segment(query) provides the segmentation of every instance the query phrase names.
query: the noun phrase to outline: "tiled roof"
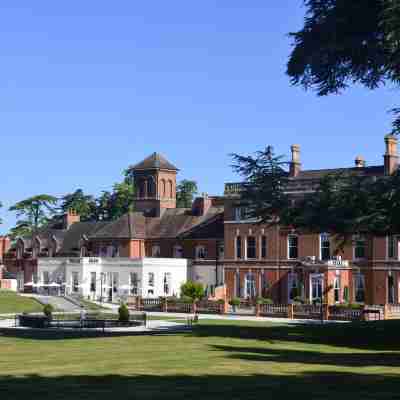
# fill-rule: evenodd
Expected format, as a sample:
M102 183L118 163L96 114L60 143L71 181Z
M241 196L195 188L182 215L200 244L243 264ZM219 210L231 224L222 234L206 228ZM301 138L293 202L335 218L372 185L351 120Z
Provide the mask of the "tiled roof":
M218 215L223 213L223 208L219 207L211 207L207 213L203 216L194 216L189 209L178 208L165 210L161 217L157 218L145 217L142 213L134 212L126 214L117 220L109 223L101 229L90 236L90 239L96 240L101 239L128 239L132 238L143 239L166 238L174 238L184 233L192 230Z
M135 170L145 170L152 169L163 170L167 170L178 171L178 168L171 163L164 157L160 154L155 152L145 159L139 163L130 167L130 169Z

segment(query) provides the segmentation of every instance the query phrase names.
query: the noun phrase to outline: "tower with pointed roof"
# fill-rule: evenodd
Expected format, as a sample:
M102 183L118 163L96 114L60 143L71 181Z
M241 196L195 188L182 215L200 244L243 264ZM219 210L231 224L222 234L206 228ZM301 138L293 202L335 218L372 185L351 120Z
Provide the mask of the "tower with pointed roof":
M160 153L154 153L139 163L130 168L133 174L135 189L135 211L143 212L145 215L157 217L161 216L164 210L172 208L176 208L176 177L178 170L175 166L166 159Z

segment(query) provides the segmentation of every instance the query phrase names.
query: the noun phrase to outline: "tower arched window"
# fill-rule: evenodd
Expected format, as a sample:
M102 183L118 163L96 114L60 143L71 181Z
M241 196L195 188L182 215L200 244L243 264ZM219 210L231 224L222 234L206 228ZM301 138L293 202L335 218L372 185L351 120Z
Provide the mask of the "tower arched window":
M174 195L173 197L173 184L172 180L169 180L168 183L169 192L168 195L169 193L169 198L172 199L173 199Z
M162 179L161 182L161 194L164 199L166 196L166 183L165 179Z
M147 180L143 179L139 181L138 188L138 196L139 198L143 198L146 197L146 181Z
M148 197L154 197L156 193L156 187L155 182L153 177L149 177L147 181L147 193Z

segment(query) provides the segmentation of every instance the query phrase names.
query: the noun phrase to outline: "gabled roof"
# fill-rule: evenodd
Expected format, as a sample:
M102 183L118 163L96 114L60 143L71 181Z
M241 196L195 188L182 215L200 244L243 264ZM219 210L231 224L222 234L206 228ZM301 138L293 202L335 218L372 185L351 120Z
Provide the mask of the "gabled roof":
M135 212L131 212L124 215L118 219L114 221L108 222L105 226L89 236L89 239L120 239L143 238L145 237L145 231L146 217L141 213Z
M155 152L145 159L139 163L130 167L130 169L135 170L150 170L148 169L165 170L178 171L178 168L171 163L164 157L160 154Z
M201 216L196 216L192 214L191 209L185 209L181 208L165 210L161 217L145 217L143 213L133 212L124 215L117 220L109 223L91 235L88 240L115 239L143 239L176 238L186 232L192 234L196 227L207 223L207 221L215 221L217 215L221 216L223 212L223 207L211 207L205 215ZM214 232L212 238L218 233Z

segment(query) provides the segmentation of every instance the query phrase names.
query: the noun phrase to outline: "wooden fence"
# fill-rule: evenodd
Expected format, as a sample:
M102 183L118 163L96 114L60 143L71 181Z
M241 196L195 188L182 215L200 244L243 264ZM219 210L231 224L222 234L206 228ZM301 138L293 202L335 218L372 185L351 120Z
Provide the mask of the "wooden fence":
M400 319L400 304L390 305L367 305L356 307L352 306L319 304L257 304L248 300L242 300L239 305L233 306L229 306L227 302L215 301L204 299L193 304L182 301L178 299L158 298L144 298L137 297L128 299L128 305L131 310L141 311L156 312L189 313L212 314L223 314L244 315L264 317L298 319L332 320L343 321L357 321L364 320L368 321L386 319Z

